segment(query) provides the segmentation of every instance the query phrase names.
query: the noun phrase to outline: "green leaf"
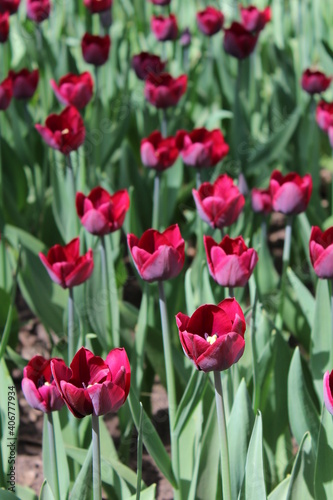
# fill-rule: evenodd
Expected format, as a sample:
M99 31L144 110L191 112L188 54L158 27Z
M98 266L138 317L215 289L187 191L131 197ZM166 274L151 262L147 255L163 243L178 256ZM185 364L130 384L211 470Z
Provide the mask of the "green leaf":
M253 429L247 455L245 474L245 496L246 500L263 500L267 498L266 494L264 469L263 458L262 424L262 420L261 413L258 411Z
M203 397L208 381L207 375L202 372L200 372L194 368L192 374L188 383L186 389L180 402L178 407L175 419L175 424L174 433L178 436L180 435L186 423Z
M313 296L309 290L296 275L291 268L287 268L287 276L292 287L295 293L296 297L303 312L307 320L310 327L312 327L315 315L315 300Z
M35 491L28 487L25 487L20 485L16 485L15 488L15 492L18 494L19 498L26 500L38 500L38 498L35 492Z
M315 496L317 500L333 498L333 479L332 474L333 452L333 430L332 415L327 410L325 406L323 405L318 441L317 456L315 467L315 477L314 481L315 487Z
M78 475L77 476L74 484L70 494L70 500L90 500L93 494L93 490L92 486L93 482L92 459L92 443L89 448L82 466Z
M312 500L314 497L314 487L313 483L314 473L314 456L312 448L312 441L310 433L306 432L301 442L294 464L291 475L291 478L286 499L287 500L301 499L308 500Z
M140 494L140 500L155 500L156 488L156 484L152 484L147 488L141 491ZM136 500L136 494L134 495L133 495L127 500Z
M51 488L46 479L45 479L41 487L39 498L39 500L55 500L55 498L52 492Z
M19 424L19 413L16 390L12 379L7 368L4 358L0 359L0 374L1 386L2 388L0 392L0 438L2 458L4 466L4 472L6 475L12 465L9 463L9 459L11 460L16 452L16 441ZM9 396L13 397L14 399L10 400ZM12 393L14 390L14 396Z
M21 500L21 498L17 496L13 493L11 491L0 489L0 496L1 500ZM35 498L37 498L36 496Z
M285 499L287 494L291 478L292 477L288 476L280 483L278 485L268 496L268 500L280 500Z

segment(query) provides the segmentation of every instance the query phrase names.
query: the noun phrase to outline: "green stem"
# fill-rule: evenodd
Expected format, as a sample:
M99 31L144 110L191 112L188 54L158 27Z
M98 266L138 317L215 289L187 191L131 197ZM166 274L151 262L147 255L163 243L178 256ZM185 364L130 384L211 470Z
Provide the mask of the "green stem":
M92 433L93 455L93 500L102 500L101 475L101 460L100 445L99 422L99 417L92 413Z
M60 500L59 478L58 471L57 463L56 448L52 412L47 414L47 424L48 434L50 457L49 455L50 460L53 477L53 493L56 500Z
M109 313L108 311L109 324L111 331L110 340L111 344L111 348L119 346L120 342L120 328L119 311L118 296L114 263L113 259L112 250L113 250L112 243L112 239L111 235L110 238L111 254L109 259L108 257L108 253L106 250L106 246L105 237L102 235L101 240L105 256L105 264L107 283L106 290L107 288L108 307Z
M66 155L67 172L70 180L70 181L73 194L73 198L75 201L76 195L76 182L73 167L71 159L70 153Z
M285 237L283 251L283 265L281 278L280 285L280 298L278 315L276 323L277 329L281 330L283 326L283 317L284 303L286 288L287 269L289 265L290 257L291 244L292 230L292 226L293 216L288 216L285 231Z
M157 230L159 229L159 211L160 193L161 173L158 171L156 171L154 182L153 203L153 212L152 223L152 227Z
M257 288L255 288L254 303L253 301L251 324L251 333L250 331L251 339L252 358L253 370L253 402L254 414L259 407L260 397L260 389L257 385L257 367L258 359L257 361L256 340L256 316L258 295L257 292Z
M221 456L221 470L222 480L223 500L231 500L231 489L230 472L229 459L228 442L227 431L224 407L223 398L223 394L221 380L221 373L217 371L214 371L215 396L219 431L220 450Z
M229 297L235 297L234 290L235 289L231 286L229 286Z
M75 340L74 329L75 331L74 322L74 306L73 289L69 287L68 308L68 364L70 364L75 354Z
M141 490L142 468L142 459L143 441L142 437L143 431L143 407L141 401L140 404L140 416L138 433L137 446L137 481L136 500L140 500Z
M178 442L174 432L176 411L177 407L176 388L175 383L173 358L172 355L171 338L168 319L167 307L163 282L158 282L159 298L159 302L161 318L162 331L164 354L165 360L166 378L168 398L169 408L169 417L171 446L171 455L174 472L178 483L179 489L174 492L174 499L181 499L181 490L179 482L180 478L179 475L179 457Z
M167 137L168 131L167 114L166 109L162 109L161 127L161 133L163 137Z
M0 445L0 488L6 488L5 475L4 477L5 471L4 473L3 459L2 452L2 448ZM0 435L3 436L2 422L0 418Z
M8 343L11 331L11 327L13 319L15 303L16 294L17 286L17 279L19 270L20 262L21 251L21 247L19 247L19 251L16 270L13 280L13 284L11 294L11 300L4 329L3 332L0 345L0 362L6 351L7 343Z
M108 276L106 258L106 249L104 236L102 236L101 239L100 251L101 259L101 279L103 290L106 290L107 294L107 316L109 331L109 344L111 349L113 348L113 344L111 327L112 323L111 304L110 291L109 289Z

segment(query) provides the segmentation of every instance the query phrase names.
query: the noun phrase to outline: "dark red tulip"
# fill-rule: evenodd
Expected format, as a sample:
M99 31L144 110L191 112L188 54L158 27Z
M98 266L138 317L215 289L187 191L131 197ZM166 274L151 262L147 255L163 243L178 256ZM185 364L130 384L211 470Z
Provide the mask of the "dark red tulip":
M246 29L243 25L237 22L233 22L229 29L225 29L224 40L223 44L225 52L233 56L238 59L243 59L247 57L252 53L255 48L258 38L258 34L254 34Z
M140 154L143 165L149 168L152 168L158 171L162 171L172 166L178 157L178 151L174 137L170 137L164 138L159 131L155 131L147 137L141 140Z
M40 252L39 256L49 275L52 280L64 288L71 288L79 285L88 279L91 275L93 271L93 254L91 249L84 255L80 256L80 242L79 238L75 238L71 242L64 246L57 244L50 248L46 256Z
M175 40L178 35L178 28L177 19L174 14L171 14L167 17L161 15L157 16L153 15L151 19L151 29L153 33L157 40L162 41L166 41Z
M111 42L109 35L101 36L93 35L86 33L83 37L81 41L81 47L84 60L88 63L93 65L98 66L105 64L108 59Z
M213 7L209 6L203 10L197 13L196 16L197 24L199 29L203 34L207 36L211 36L215 34L221 30L223 26L224 20L224 16L222 12Z
M7 41L9 33L9 13L8 11L3 13L0 12L0 43L4 43Z
M298 174L293 172L283 176L281 172L276 169L271 175L269 187L272 200L272 206L274 211L281 212L287 215L293 215L298 214L306 210L308 203L309 203L312 191L312 179L310 174L306 174L303 178Z
M50 0L27 0L27 17L36 23L40 23L49 18L51 7Z
M91 12L92 13L98 13L102 12L111 8L112 4L112 0L84 0L84 4L86 8L88 8Z
M178 131L176 135L176 144L180 152L182 159L187 166L199 168L211 167L216 165L220 161L229 153L229 145L224 141L224 137L220 130L216 129L209 131L205 128L199 128L194 130L191 132L187 132L183 130Z
M271 194L269 189L263 189L253 188L251 192L251 202L253 211L257 213L262 213L266 215L272 212L272 205Z
M187 87L187 75L182 75L177 78L173 78L169 73L162 73L158 75L150 75L146 78L144 92L145 97L150 103L158 108L165 108L177 105L180 99L185 92Z
M80 114L76 108L72 106L68 106L58 115L53 113L46 118L45 126L36 123L35 127L47 144L51 147L62 152L63 154L67 155L72 151L78 149L83 144L85 137L85 129L83 120Z
M67 106L71 105L79 109L83 109L88 104L92 97L93 93L93 80L89 72L84 72L84 73L77 75L70 73L60 78L58 86L53 79L50 82L52 88L59 102Z
M53 411L57 411L61 409L64 404L64 402L51 373L51 359L46 359L40 355L35 355L29 362L23 371L22 390L25 398L31 407L40 410L45 413L49 413ZM61 367L67 367L61 358L53 358Z
M261 10L252 5L246 7L240 6L240 10L242 25L249 31L260 32L265 26L271 19L271 11L270 7L266 7L265 9Z
M321 100L318 104L316 110L316 120L320 128L326 132L328 131L329 127L333 126L333 102L327 102L323 100Z
M30 99L34 94L36 90L39 80L39 71L40 70L36 69L30 72L28 69L23 69L18 72L10 71L8 76L12 79L13 85L13 97L17 99L23 100Z
M327 371L324 375L323 382L323 393L324 401L326 408L331 415L333 415L333 369L331 372Z
M309 250L311 262L315 272L319 278L326 279L333 279L333 227L328 228L325 232L321 231L319 227L313 226L311 231L309 243Z
M139 79L144 80L150 75L157 75L163 72L165 67L166 63L161 61L160 57L150 53L146 52L142 52L133 56L132 61L132 67L135 71L136 75Z
M7 11L8 11L10 15L14 14L17 12L20 2L20 0L0 0L0 12L3 13Z
M333 77L327 77L323 72L312 70L309 68L303 72L301 82L302 89L312 95L316 93L320 93L325 91L329 87Z
M229 298L216 305L206 304L199 307L190 317L182 313L176 314L176 320L179 332L180 341L185 354L194 364L197 369L205 372L226 370L233 364L237 362L243 354L245 346L244 334L246 329L246 325L244 315L237 301L233 298Z
M87 415L93 414L97 416L105 415L110 412L116 412L124 403L128 395L130 387L131 371L130 366L126 352L124 348L118 348L111 350L107 356L105 361L100 357L95 355L83 346L75 355L71 363L69 368L55 360L51 362L52 373L56 384L60 393L68 408L76 418L82 418Z
M13 86L12 81L10 77L8 77L0 83L0 110L6 110L8 107L11 101L13 93Z
M145 231L139 240L134 234L127 234L128 245L135 265L139 274L143 280L150 282L170 279L178 275L183 267L185 259L185 254L184 250L185 244L177 224L169 227L162 233L152 229Z
M76 210L81 222L87 231L95 235L103 236L120 229L123 224L125 217L130 205L129 193L125 190L121 190L111 195L104 189L100 187L96 187L86 196L79 191L76 195Z

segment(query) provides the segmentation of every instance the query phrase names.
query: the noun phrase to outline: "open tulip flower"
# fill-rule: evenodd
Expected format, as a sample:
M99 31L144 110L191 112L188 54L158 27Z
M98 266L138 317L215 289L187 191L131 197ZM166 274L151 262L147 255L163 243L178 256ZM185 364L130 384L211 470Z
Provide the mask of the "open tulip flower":
M95 66L100 66L106 63L107 59L108 60L111 43L109 35L105 35L104 37L87 33L86 32L81 41L81 45L82 53L83 57L86 62Z
M51 365L52 372L55 382L60 393L69 410L79 419L91 414L98 416L104 415L110 412L116 412L125 402L130 389L131 369L125 349L119 348L111 350L107 356L105 361L100 357L95 355L83 346L75 355L70 365L70 368L56 360L52 360Z
M163 72L165 67L166 63L161 60L159 56L146 52L142 52L137 54L132 57L132 61L131 63L137 77L141 80L145 80L150 74L157 75Z
M258 34L255 34L248 30L241 24L237 22L233 22L229 28L225 29L224 40L223 45L225 52L238 59L242 59L246 58L254 51L258 38Z
M328 228L326 231L322 232L320 228L316 226L314 226L311 231L309 243L309 251L311 262L315 272L319 278L326 279L333 279L333 227Z
M4 43L7 41L9 33L9 12L0 13L0 43Z
M247 283L251 275L258 260L257 252L252 248L247 247L242 236L233 239L226 235L218 245L211 236L204 236L204 243L209 270L212 277L220 286L229 287L244 287Z
M80 257L80 242L79 238L75 238L71 242L64 246L57 244L49 249L47 256L40 252L39 256L49 275L52 280L64 288L71 288L74 286L78 286L89 278L93 271L93 254L91 249L84 255Z
M0 12L3 13L7 11L11 15L16 13L17 11L21 0L0 0Z
M99 13L107 10L111 8L112 4L112 0L84 0L84 4L87 9L91 11L91 13Z
M196 16L197 24L199 29L204 35L208 36L212 36L217 33L222 29L224 20L224 16L222 12L213 7L209 6L203 10L197 13Z
M306 174L303 178L298 174L293 172L283 176L281 172L276 169L271 175L269 187L272 199L272 206L274 211L280 212L286 215L295 215L305 211L309 203L312 191L312 178L310 174Z
M240 6L240 12L242 24L248 31L257 32L261 31L265 26L271 19L271 11L270 7L266 7L265 9L261 10L252 5L246 7Z
M6 110L8 107L11 101L13 93L13 86L12 81L10 77L8 77L0 83L0 110Z
M228 154L229 150L229 146L225 141L222 133L219 129L215 129L209 132L206 128L198 128L189 133L184 130L178 131L176 135L176 144L185 165L198 168L205 168L214 166Z
M176 141L174 137L163 138L162 134L158 131L155 131L147 137L141 140L141 145L140 149L141 159L144 166L160 171L165 170L173 165L177 158L179 153L178 149L176 145Z
M321 93L325 91L329 86L332 80L332 77L328 77L322 72L308 68L303 72L301 82L302 89L312 95L316 93Z
M323 390L324 402L327 409L330 414L333 415L333 369L331 372L327 371L326 372L323 379Z
M162 73L158 75L149 75L145 81L144 94L145 98L153 105L162 109L173 106L176 106L182 96L185 92L187 87L187 75L182 75L177 78L173 78L169 73Z
M23 371L22 390L25 398L31 407L40 410L45 413L49 413L53 411L58 411L65 404L53 378L51 370L51 359L46 359L40 355L35 355L29 362ZM64 368L66 368L65 362L59 358L53 358L58 364Z
M130 201L127 190L121 190L111 195L104 189L100 187L96 187L86 196L79 191L76 195L76 209L81 222L88 232L92 234L102 236L120 229L124 221L126 213L129 209Z
M153 229L149 229L143 233L140 239L131 233L127 235L128 244L134 263L139 274L143 280L150 282L170 279L178 275L183 267L185 259L185 243L181 235L178 225L176 224L169 227L162 233Z
M50 84L59 102L67 106L71 105L79 109L83 109L88 104L92 97L93 93L93 80L89 72L84 72L84 73L77 75L70 73L60 78L58 85L53 79L50 80Z
M39 80L39 71L40 70L36 69L30 72L28 69L25 68L18 72L16 72L11 70L8 76L12 79L13 85L13 97L21 100L30 99L34 94L36 90Z
M178 28L177 19L174 14L170 14L167 18L161 15L157 16L152 16L151 21L151 29L155 37L159 41L166 41L175 40L178 35Z
M27 17L36 23L40 23L49 18L51 7L50 0L27 0Z
M326 102L325 100L321 100L318 104L316 110L316 120L318 125L323 131L327 132L329 128L333 126L333 102Z
M265 189L253 188L251 192L251 200L252 208L255 213L262 213L266 215L272 212L272 205L271 194L269 188Z
M219 305L206 304L199 307L190 317L182 313L176 314L176 320L179 332L180 341L185 354L194 364L197 369L205 372L226 370L233 364L237 362L243 354L245 346L244 334L246 329L246 325L244 315L241 308L238 303L234 298L224 299Z

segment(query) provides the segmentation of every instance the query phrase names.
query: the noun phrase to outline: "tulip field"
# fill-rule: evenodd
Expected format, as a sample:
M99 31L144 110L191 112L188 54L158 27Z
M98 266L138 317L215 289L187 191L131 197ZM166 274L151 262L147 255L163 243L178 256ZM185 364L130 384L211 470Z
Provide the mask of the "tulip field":
M209 2L185 0L0 0L0 500L329 500L333 498L333 8L326 0L254 0ZM28 422L32 441L40 442L43 465L38 487L21 480L20 446L28 408L34 420ZM27 317L44 332L46 350L27 330ZM166 399L165 408L157 412L154 398L157 389Z

